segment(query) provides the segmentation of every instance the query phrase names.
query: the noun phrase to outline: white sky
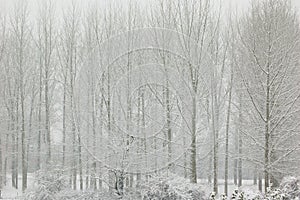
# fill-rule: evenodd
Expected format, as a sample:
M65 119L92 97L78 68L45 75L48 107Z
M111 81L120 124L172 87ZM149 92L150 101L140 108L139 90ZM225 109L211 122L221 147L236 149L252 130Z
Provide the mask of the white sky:
M90 4L96 2L97 4L104 5L107 3L113 1L111 0L53 0L55 1L58 8L66 8L73 1L82 5L85 6ZM225 8L226 7L230 7L230 5L235 10L244 10L248 8L251 0L212 0L217 2L221 1ZM0 16L6 14L10 13L15 2L21 1L25 1L23 0L0 0ZM33 13L37 10L39 4L41 4L47 0L28 0L29 4L29 7ZM300 10L300 0L291 0L292 4L296 7L299 12ZM145 4L145 2L150 2L150 0L136 0L139 2L143 2L141 3ZM129 0L114 0L117 2L121 2L127 4L125 3Z

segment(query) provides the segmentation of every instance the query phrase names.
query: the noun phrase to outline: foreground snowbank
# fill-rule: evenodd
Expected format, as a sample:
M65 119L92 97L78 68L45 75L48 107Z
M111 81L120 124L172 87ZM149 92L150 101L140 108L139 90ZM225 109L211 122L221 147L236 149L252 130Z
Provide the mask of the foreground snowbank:
M27 191L23 198L25 200L91 200L95 199L112 200L119 199L121 198L127 200L131 199L156 200L213 200L220 199L224 200L228 199L251 200L300 200L300 195L299 184L300 180L299 178L289 177L284 178L279 188L271 188L265 195L256 190L256 186L245 186L238 188L231 193L228 198L223 195L218 196L211 193L209 187L189 183L189 181L176 175L170 174L163 174L156 176L148 177L148 181L141 181L134 189L124 189L122 197L115 191L109 192L105 190L101 191L75 191L70 189L68 185L68 177L62 174L60 170L53 169L51 173L43 171L36 174L36 181L33 188Z

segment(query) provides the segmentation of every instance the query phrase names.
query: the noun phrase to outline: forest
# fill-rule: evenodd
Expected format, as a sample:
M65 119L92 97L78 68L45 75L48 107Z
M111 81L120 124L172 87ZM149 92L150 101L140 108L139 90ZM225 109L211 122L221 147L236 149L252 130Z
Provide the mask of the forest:
M88 1L86 6L75 0L62 7L54 0L42 0L32 9L32 2L25 0L16 0L7 14L0 13L0 198L7 199L41 200L98 199L188 200L241 199L300 199L300 17L294 4L288 0L251 0L248 8L239 13L234 6L229 6L222 0L151 0L145 2L136 0Z

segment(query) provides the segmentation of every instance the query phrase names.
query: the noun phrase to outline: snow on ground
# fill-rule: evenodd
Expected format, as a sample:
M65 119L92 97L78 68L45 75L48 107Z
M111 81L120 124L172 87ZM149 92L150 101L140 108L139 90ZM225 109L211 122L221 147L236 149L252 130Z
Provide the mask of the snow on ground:
M20 188L16 189L12 187L11 179L11 175L8 175L7 178L7 185L3 187L2 192L1 190L2 195L2 199L12 200L15 199L20 199L18 198L22 196L22 185L21 187L22 182L22 178L20 175L18 179L19 183L19 187ZM30 186L33 186L34 182L34 178L33 174L28 173L28 185L30 189Z
M258 185L253 185L253 180L243 180L243 184L241 188L238 189L242 189L244 191L249 191L250 193L254 193L258 192ZM229 180L228 181L228 194L230 197L232 193L236 188L237 190L238 186L234 184L234 183L233 179ZM208 188L206 192L209 193L212 191L213 187L213 186L208 184L207 181L207 179L198 179L198 182L202 185L206 187L204 188ZM219 179L218 182L218 192L220 195L225 193L224 190L224 179ZM262 186L264 187L264 182Z
M16 189L11 186L11 176L8 176L7 183L9 184L2 189L2 199L9 199L11 200L15 199L19 199L22 195L22 189L21 187L22 179L20 175L19 179L19 189ZM250 190L255 192L258 191L258 187L254 185L253 184L253 180L243 180L243 185L241 188L249 191ZM212 185L207 184L207 179L198 179L199 184L203 186L208 191L205 191L209 194L212 190ZM235 190L233 189L239 188L234 184L233 180L229 180L228 188L229 196ZM28 174L28 189L34 185L34 175L32 174ZM224 192L224 181L223 179L219 179L218 184L219 182L219 194L223 194Z

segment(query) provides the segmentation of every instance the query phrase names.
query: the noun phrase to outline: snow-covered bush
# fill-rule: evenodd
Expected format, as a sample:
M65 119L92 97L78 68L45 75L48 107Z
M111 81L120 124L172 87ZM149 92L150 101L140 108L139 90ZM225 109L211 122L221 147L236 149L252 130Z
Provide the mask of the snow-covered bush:
M268 187L267 192L265 195L264 200L284 200L285 195L286 196L280 189L276 188L275 189L273 188L269 188Z
M247 198L250 194L245 193L243 190L239 190L237 187L232 193L230 199L239 200L245 200L249 199ZM221 197L221 199L223 199L226 197Z
M35 176L35 186L24 195L24 200L92 200L96 199L107 200L116 200L118 199L117 195L111 194L105 191L78 191L72 190L68 184L68 178L59 167L52 167L51 169L38 171Z
M43 170L38 171L35 176L35 187L31 190L26 192L25 196L25 200L42 200L40 199L47 200L53 200L57 199L56 196L57 193L63 190L67 187L67 180L65 176L62 173L61 169L57 167L52 167L51 169Z
M282 180L282 181L279 188L285 195L284 199L294 200L295 199L300 199L300 193L299 182L300 182L299 178L291 177L287 177Z
M254 187L245 186L238 188L234 189L234 190L227 198L224 194L222 195L221 195L219 199L222 200L232 199L233 200L261 200L263 199L263 195L257 190Z
M256 192L250 188L240 188L240 191L236 190L235 191L236 194L232 196L239 196L241 200L240 194L243 190L245 199L250 200L299 200L300 198L299 179L298 179L294 177L287 177L285 178L284 178L279 187L280 188L275 188L271 187L267 189L267 193L263 195L257 191ZM237 198L232 198L235 199Z
M205 195L205 193L202 188L198 185L189 183L186 179L179 177L175 175L161 175L163 176L154 177L150 179L148 183L142 183L141 186L141 195L144 200L204 200L208 199L207 195Z
M91 190L83 191L65 190L64 190L56 194L56 198L60 200L93 200L97 199L106 200L117 200L118 198L116 195L108 193L109 192L103 191L95 191Z
M300 198L299 179L298 179L294 177L285 177L282 181L279 187L280 188L268 188L268 190L265 196L265 200L299 200Z

